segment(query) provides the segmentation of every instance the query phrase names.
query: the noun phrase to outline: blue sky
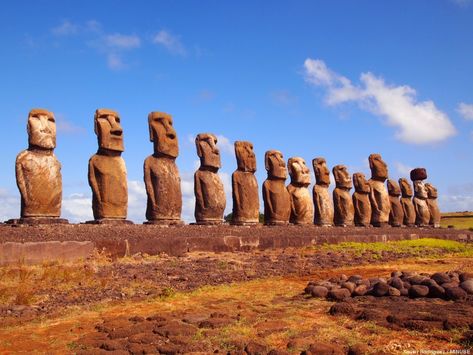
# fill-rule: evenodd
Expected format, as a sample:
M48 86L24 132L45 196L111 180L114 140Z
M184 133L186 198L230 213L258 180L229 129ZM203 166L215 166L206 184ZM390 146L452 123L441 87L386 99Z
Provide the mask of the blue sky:
M18 1L3 5L0 15L0 73L2 114L8 133L3 137L0 176L0 220L19 215L19 197L15 183L14 164L16 155L27 146L26 123L28 111L37 106L55 112L58 126L56 154L62 164L64 191L63 215L73 221L91 219L91 193L87 181L87 162L98 146L92 129L95 108L111 108L120 112L124 131L130 195L129 216L136 221L143 220L146 201L142 179L142 163L153 150L148 138L147 115L150 111L164 111L173 115L180 142L181 154L177 161L183 178L184 218L192 221L193 207L192 177L197 159L193 139L198 132L217 133L222 153L222 175L228 195L230 177L236 166L232 145L235 140L252 140L258 159L258 179L260 186L265 179L264 152L269 149L280 149L286 158L301 155L309 165L313 157L324 156L330 167L345 163L352 173L360 171L369 176L367 158L370 153L380 153L389 166L391 179L406 176L411 167L427 167L430 181L439 188L441 209L451 211L473 209L473 1L463 0L400 1L238 1Z

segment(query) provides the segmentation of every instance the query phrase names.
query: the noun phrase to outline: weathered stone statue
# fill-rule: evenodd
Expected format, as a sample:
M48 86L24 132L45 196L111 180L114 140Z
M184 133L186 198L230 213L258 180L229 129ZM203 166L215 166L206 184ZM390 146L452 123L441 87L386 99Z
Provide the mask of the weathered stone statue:
M194 175L194 191L196 200L195 205L195 216L197 224L208 225L222 224L224 211L226 206L226 199L223 184L217 172L221 166L220 153L216 145L218 140L215 135L208 133L202 133L197 135L195 141L198 155L200 159L200 166Z
M54 154L54 149L56 146L56 128L55 119L53 113L43 109L34 109L29 112L27 125L28 139L29 147L17 155L16 162L16 179L21 197L21 219L8 221L11 223L24 223L28 224L53 223L67 223L67 220L59 218L61 213L62 191L62 186L61 165Z
M90 223L107 224L132 223L126 220L127 214L128 197L127 182L127 173L125 163L121 155L124 150L123 137L123 132L120 122L120 118L117 112L106 109L97 109L94 118L94 130L98 138L98 152L89 159L88 176L89 184L92 190L93 197L92 202L93 213L95 221L88 222Z
M427 178L426 170L422 168L416 168L411 171L410 175L413 182L414 188L414 196L413 201L414 207L416 214L416 222L415 222L418 227L425 227L429 225L430 219L430 212L427 203L428 195L427 190L423 181Z
M313 167L316 179L316 183L313 188L314 217L314 224L321 226L333 226L334 210L332 201L329 195L330 174L325 158L319 157L312 160Z
M350 191L352 187L352 180L346 166L342 165L336 165L332 170L335 179L336 187L333 192L334 212L334 224L337 226L352 226L354 221L354 208Z
M293 157L288 160L288 168L291 182L287 187L291 200L291 209L290 222L294 224L301 225L313 224L314 220L314 208L308 187L310 184L310 171L306 164L304 159L299 157Z
M415 226L416 214L412 200L413 192L410 184L406 178L399 178L399 183L401 191L401 198L400 200L404 215L403 224L409 227Z
M354 221L356 226L369 227L372 213L370 199L370 186L363 173L354 173L353 176L353 180L355 191L352 197L353 201L355 215L354 216Z
M400 199L401 194L401 190L397 182L391 179L388 179L387 183L388 193L389 195L390 207L389 224L393 227L401 227L403 223L404 218L404 214Z
M385 182L388 177L388 169L386 163L384 162L379 154L371 154L369 157L369 164L372 176L369 182L371 188L370 199L372 211L371 224L376 227L386 226L388 224L389 220L390 205L388 192L385 185Z
M253 149L253 143L242 141L236 141L234 144L237 163L237 168L232 175L232 195L233 199L232 224L237 225L253 225L259 223L259 202L258 185L257 180L254 174L256 171L256 158Z
M428 196L427 203L429 210L430 214L430 218L429 225L435 228L439 228L440 226L440 222L441 216L437 200L438 194L437 189L431 184L426 182L425 186L427 190Z
M291 204L289 192L286 190L285 181L287 177L286 165L281 152L276 150L270 150L265 153L265 166L268 176L263 185L264 215L266 225L286 225L289 221L291 210Z
M173 120L171 115L161 112L151 112L148 116L148 121L150 137L150 141L154 143L154 154L147 157L144 163L144 179L147 195L146 224L171 225L179 225L183 224L181 220L182 198L179 172L175 160L179 153L177 134L173 126Z

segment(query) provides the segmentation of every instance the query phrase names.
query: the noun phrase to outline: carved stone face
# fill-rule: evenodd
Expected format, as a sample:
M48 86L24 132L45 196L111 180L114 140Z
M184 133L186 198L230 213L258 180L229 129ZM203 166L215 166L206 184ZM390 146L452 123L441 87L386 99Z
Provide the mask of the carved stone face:
M55 119L53 113L46 110L40 109L34 109L29 112L27 127L29 146L36 147L44 149L54 149L56 146L56 126Z
M392 180L393 179L388 179L387 184L388 194L391 196L400 196L401 194L401 190L399 186L396 181Z
M430 183L426 183L425 186L427 190L428 198L431 199L436 199L438 197L438 193L436 188L431 184Z
M414 188L415 196L420 199L427 199L428 197L427 189L424 182L421 180L418 180L414 181Z
M346 189L351 189L352 187L352 180L350 175L346 166L342 165L336 165L333 169L332 171L335 179L336 185L336 187Z
M237 159L238 170L246 172L250 172L254 173L256 170L256 159L255 154L253 150L253 145L251 142L241 141L237 141L234 143L236 159Z
M173 126L172 116L162 112L151 112L148 116L150 139L154 144L154 150L155 154L168 156L175 159L179 153L177 134Z
M413 196L412 188L409 182L406 178L400 178L399 181L402 197L407 197L409 198Z
M276 150L270 150L265 153L265 167L268 173L268 178L281 179L287 179L287 174L286 165L281 152Z
M355 189L356 192L368 194L370 191L370 186L363 173L354 173L353 176L353 182Z
M326 164L326 160L323 158L316 158L312 160L312 161L314 172L315 172L316 182L317 185L329 186L330 184L330 173L328 168Z
M310 171L306 164L305 160L300 157L293 157L288 160L288 166L289 174L291 178L291 183L295 185L299 185L306 186L310 185Z
M195 140L197 151L201 163L201 167L206 167L215 169L219 169L221 166L220 153L218 147L216 146L217 142L217 138L214 134L206 133L198 134Z
M377 154L371 154L369 157L369 164L371 171L372 175L372 179L383 181L385 181L388 177L388 169L386 163L382 160L381 155Z
M120 120L119 116L117 112L105 109L97 109L95 114L94 121L94 129L98 139L99 148L104 149L121 152L125 151L124 150L123 137L123 132L122 128L120 124Z

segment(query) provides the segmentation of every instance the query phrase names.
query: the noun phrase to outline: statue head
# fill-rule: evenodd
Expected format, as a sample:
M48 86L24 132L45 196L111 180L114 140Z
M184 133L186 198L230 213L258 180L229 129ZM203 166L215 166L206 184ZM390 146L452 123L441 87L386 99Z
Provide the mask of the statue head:
M425 186L427 190L428 198L431 199L436 199L438 197L438 193L437 188L433 186L433 185L429 183L425 183Z
M328 168L326 162L325 158L319 157L312 160L312 163L315 175L317 185L327 186L327 188L330 184L330 173Z
M217 138L214 134L208 133L202 133L198 134L195 140L197 150L197 154L200 158L201 168L210 168L213 170L218 170L221 166L220 153L218 147L216 146L217 142Z
M270 150L265 153L265 168L268 173L268 178L285 180L287 177L286 165L281 152L277 150Z
M427 189L424 182L421 180L416 180L412 183L414 184L414 189L415 197L419 198L420 199L426 199L428 198L428 194Z
M163 155L172 158L176 158L179 153L177 134L173 126L173 120L171 115L163 112L151 112L148 116L149 131L150 137L150 141L154 143L154 153L158 155Z
M291 179L291 183L294 185L309 186L311 181L310 172L309 168L308 168L304 159L300 157L290 157L287 164L289 173Z
M348 190L352 188L352 180L347 168L345 165L337 165L333 167L332 172L334 176L337 188L347 189Z
M120 124L120 118L117 112L111 110L105 109L97 109L95 113L94 120L94 130L98 138L98 144L100 149L104 149L113 151L122 152L124 151L123 136L123 132L122 128Z
M256 170L256 159L255 154L253 150L253 145L251 142L243 141L235 141L234 145L236 158L237 160L238 170L245 172L250 172L254 173Z
M403 197L411 198L413 195L412 188L409 182L406 178L401 178L399 180L398 179L400 187L402 196Z
M354 187L356 192L361 193L368 194L370 191L370 186L363 173L358 172L353 174L353 181Z
M42 109L34 109L29 112L28 118L27 129L29 146L42 149L54 149L56 146L56 125L54 116L52 112Z
M369 166L371 170L372 177L371 178L375 180L383 181L384 182L388 177L388 169L386 164L382 159L381 155L379 154L371 154L369 157Z
M397 197L401 195L401 190L398 184L395 180L389 179L388 178L387 184L388 194L391 196L395 196Z

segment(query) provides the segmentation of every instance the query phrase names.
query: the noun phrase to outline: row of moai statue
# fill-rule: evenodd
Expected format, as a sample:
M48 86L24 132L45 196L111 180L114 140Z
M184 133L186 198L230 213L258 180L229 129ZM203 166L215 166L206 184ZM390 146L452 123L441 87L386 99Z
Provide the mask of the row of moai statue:
M308 187L311 183L310 172L304 160L299 157L289 158L287 168L282 153L276 150L270 150L265 153L265 166L268 175L263 184L264 220L266 225L286 225L290 223L298 225L339 226L428 226L439 227L440 215L437 203L437 191L431 184L423 184L427 176L425 169L419 168L410 171L414 189L414 198L410 183L404 178L399 179L399 185L393 180L388 180L387 166L379 154L370 154L369 161L372 176L368 182L362 173L354 173L352 179L345 165L336 165L332 170L336 184L332 200L329 195L330 173L324 158L315 158L312 162L316 179L311 198ZM62 195L61 165L54 155L56 144L56 127L53 113L42 109L35 109L29 112L27 128L30 146L16 157L16 178L21 197L21 218L7 221L14 224L67 223L65 219L60 218ZM123 133L118 112L105 109L97 109L94 118L94 130L98 138L98 151L89 159L88 176L89 184L92 190L92 205L94 220L86 223L108 224L131 223L127 218L128 193L126 165L121 155L124 150ZM171 115L160 112L151 112L148 117L150 141L154 144L154 153L144 161L144 179L147 195L146 224L165 225L181 225L182 196L179 172L175 161L179 153L178 140ZM208 133L197 134L195 141L201 167L194 173L195 213L196 223L205 225L222 224L226 202L223 184L218 174L221 163L216 135ZM256 177L256 159L251 142L238 141L234 143L238 169L232 174L233 211L231 223L235 225L255 225L259 223L259 202L258 185ZM288 170L291 182L285 186ZM355 193L349 194L354 184Z

